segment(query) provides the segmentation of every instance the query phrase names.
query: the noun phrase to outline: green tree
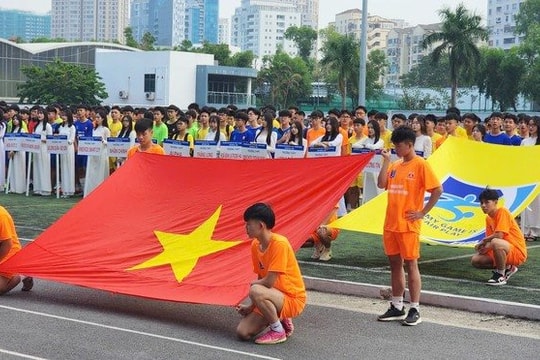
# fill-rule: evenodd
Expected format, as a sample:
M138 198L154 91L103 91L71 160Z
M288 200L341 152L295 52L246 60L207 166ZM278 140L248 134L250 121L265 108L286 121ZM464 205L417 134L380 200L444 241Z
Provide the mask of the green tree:
M193 50L193 45L191 41L187 39L184 39L179 46L176 47L175 50L187 52L192 52Z
M54 43L63 42L69 42L65 39L61 38L51 38L43 37L39 37L31 40L30 43L45 43L56 42Z
M480 53L476 44L478 40L487 40L488 36L488 31L481 24L481 17L470 12L465 8L463 4L459 4L454 12L450 8L446 7L439 11L442 21L442 27L441 31L432 33L426 36L422 44L423 48L426 49L433 45L435 46L431 54L431 58L435 63L439 62L444 53L448 53L449 58L451 89L451 106L455 106L457 97L458 83L460 75L472 77L474 73L474 70L480 59Z
M201 48L192 50L195 52L209 54L213 54L216 61L221 65L227 65L230 59L231 52L227 44L213 44L208 42L204 42Z
M108 95L105 90L105 86L101 81L101 79L94 69L80 65L63 62L56 58L53 62L49 63L44 67L34 66L20 68L22 72L26 77L27 81L18 87L18 96L21 102L44 104L58 103L73 104L85 103L95 105L100 104Z
M252 51L243 51L235 54L231 57L228 63L229 66L241 67L245 68L249 68L253 66L253 62L255 58L255 56Z
M279 48L275 55L271 56L265 56L263 59L263 66L258 75L257 82L260 90L263 94L263 101L273 104L280 108L295 104L298 99L307 98L311 93L311 76L308 67L304 61L299 57L292 58Z
M516 26L515 33L523 37L523 40L519 47L519 51L523 55L527 62L527 72L522 81L522 93L527 96L536 103L540 103L540 0L527 0L520 4L520 9L516 17Z
M312 28L308 26L303 26L299 27L295 26L291 26L286 30L284 35L286 39L294 41L298 49L299 56L308 63L311 52L317 39L317 31Z
M342 108L346 108L346 102L348 94L348 90L352 82L358 82L359 56L359 43L351 36L339 34L332 28L327 28L323 33L325 40L321 49L323 56L320 62L323 67L326 71L327 77L327 83L335 83L342 98Z
M133 30L131 27L127 27L124 29L125 45L127 46L135 48L138 48L139 46L138 42L135 39L133 34Z
M139 47L141 50L150 51L154 50L154 45L156 40L154 36L149 32L145 32L141 40Z
M517 111L516 106L517 98L521 90L521 85L524 80L526 72L526 62L520 55L517 49L512 49L508 51L496 48L481 48L482 58L479 68L477 79L480 92L491 98L494 105L497 104L501 111L506 111L509 107Z

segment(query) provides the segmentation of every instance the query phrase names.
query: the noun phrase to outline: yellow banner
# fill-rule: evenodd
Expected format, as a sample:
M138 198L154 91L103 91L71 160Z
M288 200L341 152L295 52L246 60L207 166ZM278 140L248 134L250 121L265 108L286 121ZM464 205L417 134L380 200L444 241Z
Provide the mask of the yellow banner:
M508 208L514 216L519 215L540 192L540 167L538 163L540 156L540 146L510 146L487 144L454 137L450 137L428 160L443 186L444 192L436 205L424 219L421 234L421 241L454 246L472 246L485 235L485 214L481 211L478 196L480 192L488 186L493 189L500 190L499 204ZM387 200L386 191L359 208L332 223L333 227L354 231L376 234L382 234Z

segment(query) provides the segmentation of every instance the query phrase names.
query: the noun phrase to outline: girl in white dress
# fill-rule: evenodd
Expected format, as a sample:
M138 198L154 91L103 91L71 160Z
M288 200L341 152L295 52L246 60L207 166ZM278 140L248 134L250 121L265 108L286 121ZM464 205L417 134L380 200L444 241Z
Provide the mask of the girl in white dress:
M63 122L59 128L59 135L63 135L67 136L68 146L67 154L60 154L60 175L62 195L65 198L73 196L75 191L75 152L74 145L77 131L73 122L73 116L71 110L66 110L61 113L61 116Z
M262 118L262 124L260 128L256 132L254 142L267 145L268 158L272 158L272 154L274 153L276 145L277 139L277 133L273 129L273 117L271 113L265 112Z
M9 154L10 162L9 166L10 166L9 192L14 193L20 194L25 193L26 189L26 151L11 151ZM12 133L27 133L21 126L19 116L14 116L12 124Z
M427 159L432 153L432 142L431 137L427 136L426 127L424 119L424 116L420 115L416 115L412 120L411 125L412 130L415 132L416 137L414 147L416 153L421 153L424 159Z
M41 138L40 151L41 152L32 154L33 161L33 191L35 195L50 196L52 189L51 182L51 161L50 154L47 153L46 136L54 134L52 128L44 114L42 108L38 115L40 122L36 127L34 131L35 134L39 134Z
M537 240L540 236L540 196L537 196L521 214L521 228L527 241L532 241ZM529 137L522 140L521 146L535 146L540 145L540 139L538 132L540 125L540 116L533 116L529 121L528 125L529 127Z
M133 118L129 115L124 115L122 118L122 127L117 137L122 138L129 138L129 148L135 145L136 133L133 127ZM117 157L116 168L120 167L125 161L127 157Z
M88 156L88 159L86 171L86 179L84 187L84 197L88 196L91 192L103 182L109 175L109 159L107 145L107 140L110 136L110 131L107 126L107 120L106 113L101 110L96 112L94 120L95 125L92 135L94 137L98 137L102 138L100 155L92 156Z
M341 148L343 141L343 137L339 130L339 125L338 120L334 117L330 117L326 123L325 127L326 131L325 135L314 140L311 146L328 148L329 147L336 147L336 156L341 156Z

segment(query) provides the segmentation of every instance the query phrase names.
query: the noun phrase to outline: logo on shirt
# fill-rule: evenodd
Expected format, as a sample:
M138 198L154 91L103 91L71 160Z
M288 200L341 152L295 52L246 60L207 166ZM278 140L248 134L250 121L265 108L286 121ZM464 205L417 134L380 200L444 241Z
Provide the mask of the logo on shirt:
M415 177L415 176L414 172L409 172L407 176L408 179L414 179Z

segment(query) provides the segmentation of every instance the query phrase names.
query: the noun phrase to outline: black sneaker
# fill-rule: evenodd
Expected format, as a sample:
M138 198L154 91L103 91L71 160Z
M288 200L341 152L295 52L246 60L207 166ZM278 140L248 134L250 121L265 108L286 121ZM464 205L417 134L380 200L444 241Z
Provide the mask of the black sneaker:
M402 320L405 318L406 312L405 314L405 309L399 310L395 308L393 304L390 304L390 308L383 314L379 316L378 316L377 320L380 321L389 321Z
M492 277L488 280L486 284L488 285L495 286L505 285L507 283L505 275L501 274L496 271L491 272L493 273Z
M414 326L421 323L422 322L419 311L415 308L410 308L407 317L403 320L402 325L410 326Z

